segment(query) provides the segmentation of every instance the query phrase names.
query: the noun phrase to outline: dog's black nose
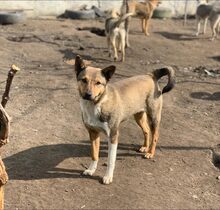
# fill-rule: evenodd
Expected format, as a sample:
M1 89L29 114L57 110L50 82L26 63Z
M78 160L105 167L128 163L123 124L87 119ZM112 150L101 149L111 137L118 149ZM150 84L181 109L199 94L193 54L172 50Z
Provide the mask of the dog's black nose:
M92 94L90 93L86 93L83 98L86 100L91 100L92 96Z

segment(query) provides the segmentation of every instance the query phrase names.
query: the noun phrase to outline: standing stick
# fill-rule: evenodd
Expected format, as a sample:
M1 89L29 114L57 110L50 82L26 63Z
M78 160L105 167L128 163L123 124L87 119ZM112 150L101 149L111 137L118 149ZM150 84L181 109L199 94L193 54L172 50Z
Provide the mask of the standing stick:
M186 25L187 17L187 12L188 4L188 0L185 0L185 8L184 21L184 27Z
M1 103L4 109L6 105L6 104L9 99L9 95L10 89L12 82L13 79L15 74L16 74L16 72L20 70L17 66L13 65L12 64L11 68L8 73L8 77L7 80L4 94L3 94Z

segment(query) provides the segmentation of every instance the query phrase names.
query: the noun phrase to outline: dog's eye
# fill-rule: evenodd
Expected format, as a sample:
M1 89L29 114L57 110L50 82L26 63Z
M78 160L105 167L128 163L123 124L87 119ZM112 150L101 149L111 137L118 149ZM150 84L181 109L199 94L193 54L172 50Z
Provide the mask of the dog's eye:
M85 78L81 80L84 84L87 84L87 78L86 80Z
M97 81L99 82L96 82L96 85L101 85L101 82Z

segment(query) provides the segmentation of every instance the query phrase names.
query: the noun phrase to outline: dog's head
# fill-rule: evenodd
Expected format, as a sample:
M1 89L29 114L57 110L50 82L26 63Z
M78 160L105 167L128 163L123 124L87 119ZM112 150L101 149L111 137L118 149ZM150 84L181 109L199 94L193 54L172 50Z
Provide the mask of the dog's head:
M162 4L161 0L159 0L157 4L158 7L161 3Z
M82 58L78 55L77 54L75 61L75 70L76 76L78 83L78 87L80 95L83 99L93 101L94 103L98 102L101 97L105 91L108 81L110 80L114 73L116 68L115 66L110 66L103 69L96 68L88 66L85 65L85 63Z
M120 17L120 14L118 10L114 8L112 9L107 11L107 18L116 18Z

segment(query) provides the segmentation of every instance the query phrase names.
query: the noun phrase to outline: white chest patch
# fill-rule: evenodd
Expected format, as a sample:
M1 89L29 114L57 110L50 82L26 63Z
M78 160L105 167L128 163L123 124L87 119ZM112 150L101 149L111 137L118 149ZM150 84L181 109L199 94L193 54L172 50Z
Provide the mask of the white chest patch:
M91 127L97 128L100 129L105 132L108 137L110 134L110 129L107 122L101 122L99 118L100 118L101 110L100 106L96 105L93 104L93 102L86 100L81 99L80 101L80 105L83 116L83 120L85 124Z

